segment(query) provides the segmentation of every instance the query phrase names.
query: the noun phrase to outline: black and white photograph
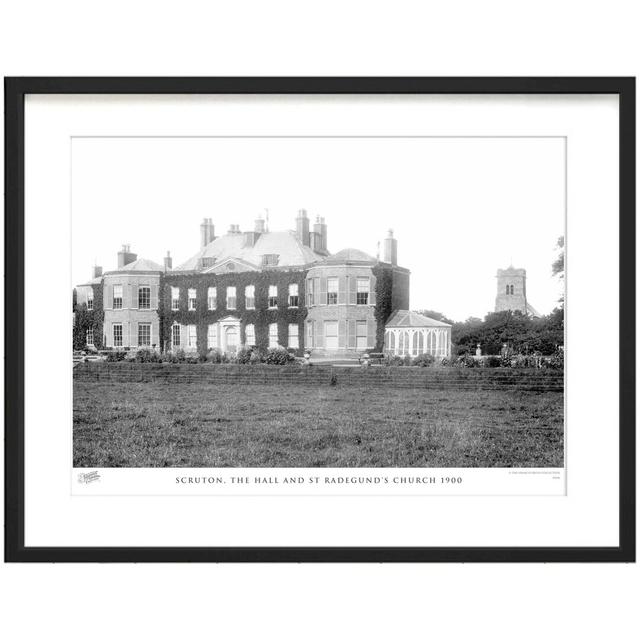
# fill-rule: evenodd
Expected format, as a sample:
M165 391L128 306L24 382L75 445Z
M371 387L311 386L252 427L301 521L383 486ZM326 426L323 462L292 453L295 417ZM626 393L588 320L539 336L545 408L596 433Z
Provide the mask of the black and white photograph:
M626 262L634 258L629 212L630 153L620 125L630 128L626 80L522 80L242 79L197 80L13 80L17 142L7 193L23 180L25 199L12 202L18 239L24 229L25 250L9 261L24 271L8 280L23 315L8 316L8 335L24 336L24 386L9 397L24 398L24 432L8 431L10 473L25 487L10 496L24 523L9 538L23 541L28 557L89 558L101 547L110 558L320 561L565 559L627 557L630 510L620 505L628 498L630 401L628 381L632 342ZM21 426L21 405L8 403L9 416ZM46 314L47 347L38 341Z
M233 468L564 468L564 435L565 285L566 139L561 136L346 136L74 137L71 141L71 203L73 328L73 464L75 468L148 467Z

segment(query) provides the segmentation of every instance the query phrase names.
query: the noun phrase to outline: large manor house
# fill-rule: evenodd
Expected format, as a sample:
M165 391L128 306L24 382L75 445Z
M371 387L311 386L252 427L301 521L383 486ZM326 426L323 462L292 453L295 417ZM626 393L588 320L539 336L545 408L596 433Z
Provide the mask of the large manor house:
M391 230L382 243L382 255L374 257L352 247L329 253L325 218L318 217L312 227L306 210L299 210L293 231L269 231L265 219L257 218L252 231L241 231L238 225L232 225L225 235L216 236L212 219L206 218L200 226L200 247L196 253L174 269L168 252L163 264L139 257L126 244L118 254L117 268L104 272L96 265L91 281L76 287L76 320L82 318L87 346L95 348L134 349L143 348L204 353L213 348L231 354L241 347L285 348L300 356L306 350L317 356L354 358L371 351L414 356L425 352L441 358L451 355L451 326L409 311L410 270L397 264L398 243Z

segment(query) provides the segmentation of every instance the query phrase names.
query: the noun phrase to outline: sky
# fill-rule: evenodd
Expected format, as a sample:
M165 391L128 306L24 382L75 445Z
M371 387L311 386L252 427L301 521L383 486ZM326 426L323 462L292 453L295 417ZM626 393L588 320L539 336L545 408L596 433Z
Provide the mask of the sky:
M212 218L217 236L226 232L232 223L244 230L253 230L254 220L268 209L270 230L294 229L297 210L305 208L313 224L316 215L323 216L328 226L328 249L333 253L351 246L373 255L391 228L398 241L398 264L411 270L411 309L436 309L455 321L484 316L494 308L497 269L513 266L527 269L527 299L541 314L551 312L561 294L560 283L551 274L557 238L565 232L565 159L563 138L400 138L305 137L89 138L72 139L72 274L74 286L89 280L94 263L108 270L116 267L118 251L126 242L137 255L160 263L169 249L175 267L198 251L201 219Z

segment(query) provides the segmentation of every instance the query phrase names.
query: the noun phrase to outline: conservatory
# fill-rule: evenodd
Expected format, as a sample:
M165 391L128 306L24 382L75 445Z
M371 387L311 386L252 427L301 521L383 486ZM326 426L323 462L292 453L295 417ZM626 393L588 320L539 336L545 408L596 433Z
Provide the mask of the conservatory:
M451 325L428 317L416 312L404 310L397 310L391 316L385 326L385 337L384 346L386 355L415 356L422 354L429 354L437 358L449 357L451 353Z

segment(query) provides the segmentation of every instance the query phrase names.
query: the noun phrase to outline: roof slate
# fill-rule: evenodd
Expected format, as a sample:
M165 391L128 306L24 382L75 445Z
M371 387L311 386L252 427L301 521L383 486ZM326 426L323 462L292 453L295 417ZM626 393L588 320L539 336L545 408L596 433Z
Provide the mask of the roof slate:
M388 327L451 327L451 325L428 317L412 311L406 310L397 310L390 317L385 326Z
M144 258L140 258L126 265L117 269L117 271L126 271L124 272L133 271L164 271L164 267L153 261Z
M376 259L362 251L354 248L346 248L326 258L324 262L328 264L342 264L346 262L366 262L375 263Z
M277 254L279 258L277 267L301 266L322 260L324 256L316 253L310 248L300 242L293 231L281 231L279 232L267 232L260 235L253 246L249 246L247 234L243 233L225 235L215 239L182 264L176 267L173 271L191 271L201 269L201 259L206 258L214 258L216 262L231 258L239 258L257 267L262 267L262 256L266 254Z

